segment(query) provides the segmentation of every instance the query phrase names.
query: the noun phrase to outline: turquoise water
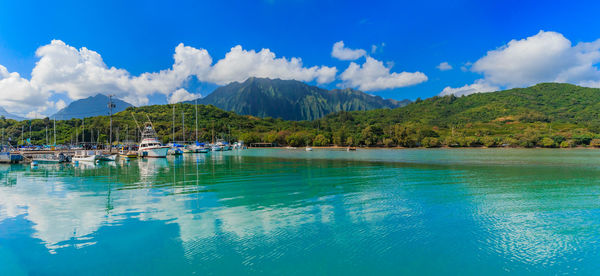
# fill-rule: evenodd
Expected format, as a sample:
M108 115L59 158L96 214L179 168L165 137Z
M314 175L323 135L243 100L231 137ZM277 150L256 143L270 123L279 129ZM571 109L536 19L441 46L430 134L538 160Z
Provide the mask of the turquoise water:
M163 159L99 164L95 166L44 165L34 168L24 165L0 165L0 275L41 274L131 275L198 274L234 275L245 274L296 275L317 274L445 274L482 275L514 273L527 274L595 274L600 268L600 150L456 149L422 150L359 150L355 152L316 150L251 149Z

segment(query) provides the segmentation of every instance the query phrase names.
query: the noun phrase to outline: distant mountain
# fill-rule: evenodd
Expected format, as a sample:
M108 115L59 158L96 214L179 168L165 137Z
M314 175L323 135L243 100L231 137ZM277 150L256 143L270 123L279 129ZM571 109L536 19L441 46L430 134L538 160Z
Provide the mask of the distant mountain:
M249 78L244 83L234 82L219 88L204 98L198 100L198 104L210 104L222 109L244 115L251 115L261 117L271 117L289 120L313 120L323 117L328 114L340 111L351 111L401 107L409 104L409 100L399 101L383 98L352 89L338 89L330 90L308 85L300 81L262 78ZM194 103L193 100L186 103Z
M7 112L4 108L0 107L0 116L3 116L7 119L11 119L20 121L22 120L26 120L26 118L21 117Z
M98 94L95 96L78 100L73 102L50 117L59 120L66 120L74 118L80 118L109 115L109 111L108 104L109 100L108 96L102 94ZM113 109L113 113L120 112L133 105L119 99L113 98L112 100L115 105Z

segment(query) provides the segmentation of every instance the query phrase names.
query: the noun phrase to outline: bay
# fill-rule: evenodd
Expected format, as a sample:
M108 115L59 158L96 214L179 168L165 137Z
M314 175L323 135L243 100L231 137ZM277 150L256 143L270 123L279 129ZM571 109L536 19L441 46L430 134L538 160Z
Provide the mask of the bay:
M164 159L149 159L88 165L41 165L35 168L25 165L0 165L0 275L58 275L71 274L104 275L210 274L217 275L255 274L286 275L329 274L460 274L470 275L518 273L523 274L594 274L600 267L600 151L585 149L471 149L359 150L355 152L316 149L312 151L276 149L252 149L239 151L192 154Z

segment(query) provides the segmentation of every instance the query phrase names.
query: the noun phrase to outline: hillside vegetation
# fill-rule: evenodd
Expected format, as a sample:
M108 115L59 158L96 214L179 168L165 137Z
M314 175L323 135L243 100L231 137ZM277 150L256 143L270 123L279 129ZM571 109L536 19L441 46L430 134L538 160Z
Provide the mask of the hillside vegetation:
M222 109L244 115L251 115L259 117L267 117L280 118L288 120L312 120L321 118L328 114L341 111L356 111L399 107L408 104L408 100L400 101L385 99L352 89L338 89L328 90L307 84L299 81L289 80L258 78L252 77L243 82L234 82L218 88L204 98L198 100L198 104L213 105ZM187 103L195 103L194 100Z
M367 146L435 147L442 146L459 147L488 146L553 147L600 146L600 89L585 88L567 84L543 83L532 87L458 97L448 96L419 100L404 107L364 111L338 112L313 121L296 121L240 115L208 105L198 105L198 141L211 141L213 136L234 140L243 140L247 143L265 142L296 146L312 145ZM131 107L114 115L114 139L124 140L126 129L130 129L128 139L135 140L135 125L132 113L141 124L147 120L147 116L151 119L164 143L172 140L172 124L173 105L156 105L136 108ZM32 128L31 140L35 143L44 143L46 126L52 131L52 123L49 119L17 122L12 120L0 119L0 126L5 132L5 136L17 141L21 135L21 126L25 130L24 137L29 137L29 123ZM195 106L191 104L175 104L175 141L182 141L183 134L181 114L185 113L185 136L188 141L195 141ZM65 121L57 121L58 143L68 143L75 140L76 132L81 142L82 119L73 119ZM91 141L90 130L94 130L94 140L98 140L98 130L101 142L107 142L109 118L104 116L85 119L86 141Z

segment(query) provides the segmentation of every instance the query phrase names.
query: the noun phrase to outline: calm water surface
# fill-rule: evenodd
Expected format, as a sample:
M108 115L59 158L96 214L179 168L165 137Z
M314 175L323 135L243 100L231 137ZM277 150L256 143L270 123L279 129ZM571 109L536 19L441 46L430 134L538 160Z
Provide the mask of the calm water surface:
M0 275L43 274L151 275L184 273L227 275L250 274L300 275L311 274L483 274L504 274L510 272L526 274L594 274L600 270L600 150L491 150L479 149L457 150L360 150L353 152L318 150L307 152L301 150L253 149L164 159L106 163L93 166L44 165L34 168L24 165L0 165Z

